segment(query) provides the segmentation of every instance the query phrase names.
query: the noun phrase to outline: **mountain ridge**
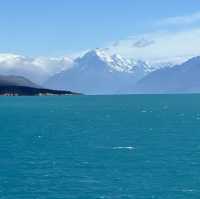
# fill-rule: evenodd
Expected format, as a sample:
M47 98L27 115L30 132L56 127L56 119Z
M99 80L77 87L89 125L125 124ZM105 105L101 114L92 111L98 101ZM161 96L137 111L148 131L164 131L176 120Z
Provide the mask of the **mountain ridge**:
M175 67L168 67L155 71L144 77L144 78L137 82L133 90L134 92L145 93L185 93L200 92L200 56L198 56L190 59L182 64L174 66Z

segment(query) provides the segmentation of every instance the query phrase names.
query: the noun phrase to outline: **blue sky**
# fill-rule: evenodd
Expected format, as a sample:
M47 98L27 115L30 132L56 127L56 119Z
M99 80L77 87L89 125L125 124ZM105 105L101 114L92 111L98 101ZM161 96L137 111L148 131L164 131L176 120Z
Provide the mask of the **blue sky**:
M32 1L22 0L5 0L7 1L0 0L0 24L1 28L0 37L0 52L15 53L33 56L56 56L76 53L89 49L100 47L107 47L114 42L123 41L123 46L119 47L116 51L126 55L125 50L118 50L126 48L127 43L133 35L142 35L142 40L145 34L149 40L150 34L154 39L162 36L156 37L157 32L168 32L169 35L175 32L181 33L195 30L200 27L200 1L196 0L191 0L187 1L181 0L170 0L166 1L156 0L100 0L36 0ZM197 37L200 32L195 32ZM129 55L135 52L129 51Z

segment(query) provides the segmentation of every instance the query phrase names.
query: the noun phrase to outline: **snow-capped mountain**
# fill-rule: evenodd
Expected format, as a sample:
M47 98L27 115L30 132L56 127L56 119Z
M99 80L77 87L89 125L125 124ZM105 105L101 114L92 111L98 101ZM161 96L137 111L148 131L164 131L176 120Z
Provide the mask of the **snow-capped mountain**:
M163 68L151 73L138 82L133 90L138 93L181 93L196 92L200 92L200 57L195 57L191 59L190 59L182 64L174 66L175 67L169 67Z
M75 61L75 65L73 66L77 66L82 70L94 69L96 70L100 69L101 70L107 70L110 72L117 72L132 73L132 74L137 72L137 70L141 70L145 71L149 66L144 62L140 61L136 61L129 59L124 58L117 54L112 55L103 50L99 49L98 49L87 52L84 56L77 58Z
M55 75L48 80L45 85L50 88L61 89L67 89L88 94L107 94L128 93L132 85L137 81L149 73L150 66L144 62L140 61L135 61L123 58L119 55L111 55L103 50L98 49L87 52L85 55L76 59L72 68L66 71L64 71Z

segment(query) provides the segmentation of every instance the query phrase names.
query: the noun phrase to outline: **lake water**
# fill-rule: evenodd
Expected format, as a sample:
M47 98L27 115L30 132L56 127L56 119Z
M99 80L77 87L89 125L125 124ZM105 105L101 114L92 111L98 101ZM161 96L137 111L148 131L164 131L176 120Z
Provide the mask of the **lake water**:
M0 199L200 199L200 95L131 95L129 96L88 96L54 97L0 97Z

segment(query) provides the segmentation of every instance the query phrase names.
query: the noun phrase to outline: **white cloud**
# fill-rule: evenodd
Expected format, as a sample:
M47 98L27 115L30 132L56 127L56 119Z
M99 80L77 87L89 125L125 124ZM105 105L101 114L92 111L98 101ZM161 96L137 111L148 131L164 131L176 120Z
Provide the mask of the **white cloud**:
M33 58L20 55L4 53L0 53L0 74L9 75L20 75L24 76L37 83L43 83L48 78L56 73L69 68L71 67L73 62L70 58L66 57L58 58L53 58L39 57Z
M187 25L192 24L198 22L200 22L200 12L197 12L190 15L180 16L175 17L171 17L161 20L156 24L161 25Z
M126 57L145 60L149 60L150 62L171 61L169 62L179 63L186 60L186 59L191 57L200 55L200 30L199 26L196 26L200 20L200 11L192 14L183 16L179 16L162 19L154 24L158 30L154 32L147 33L145 34L132 36L126 39L118 41L115 41L108 45L111 52L121 54ZM161 29L167 29L167 31L163 30ZM187 27L187 30L184 29Z
M168 32L170 31L157 32L140 35L133 36L123 40L116 42L118 43L114 42L108 45L109 49L113 53L118 53L124 56L131 58L146 60L156 62L161 60L166 61L184 60L193 56L200 55L200 28L197 28L186 31ZM140 40L144 44L139 46L134 44L141 43Z

